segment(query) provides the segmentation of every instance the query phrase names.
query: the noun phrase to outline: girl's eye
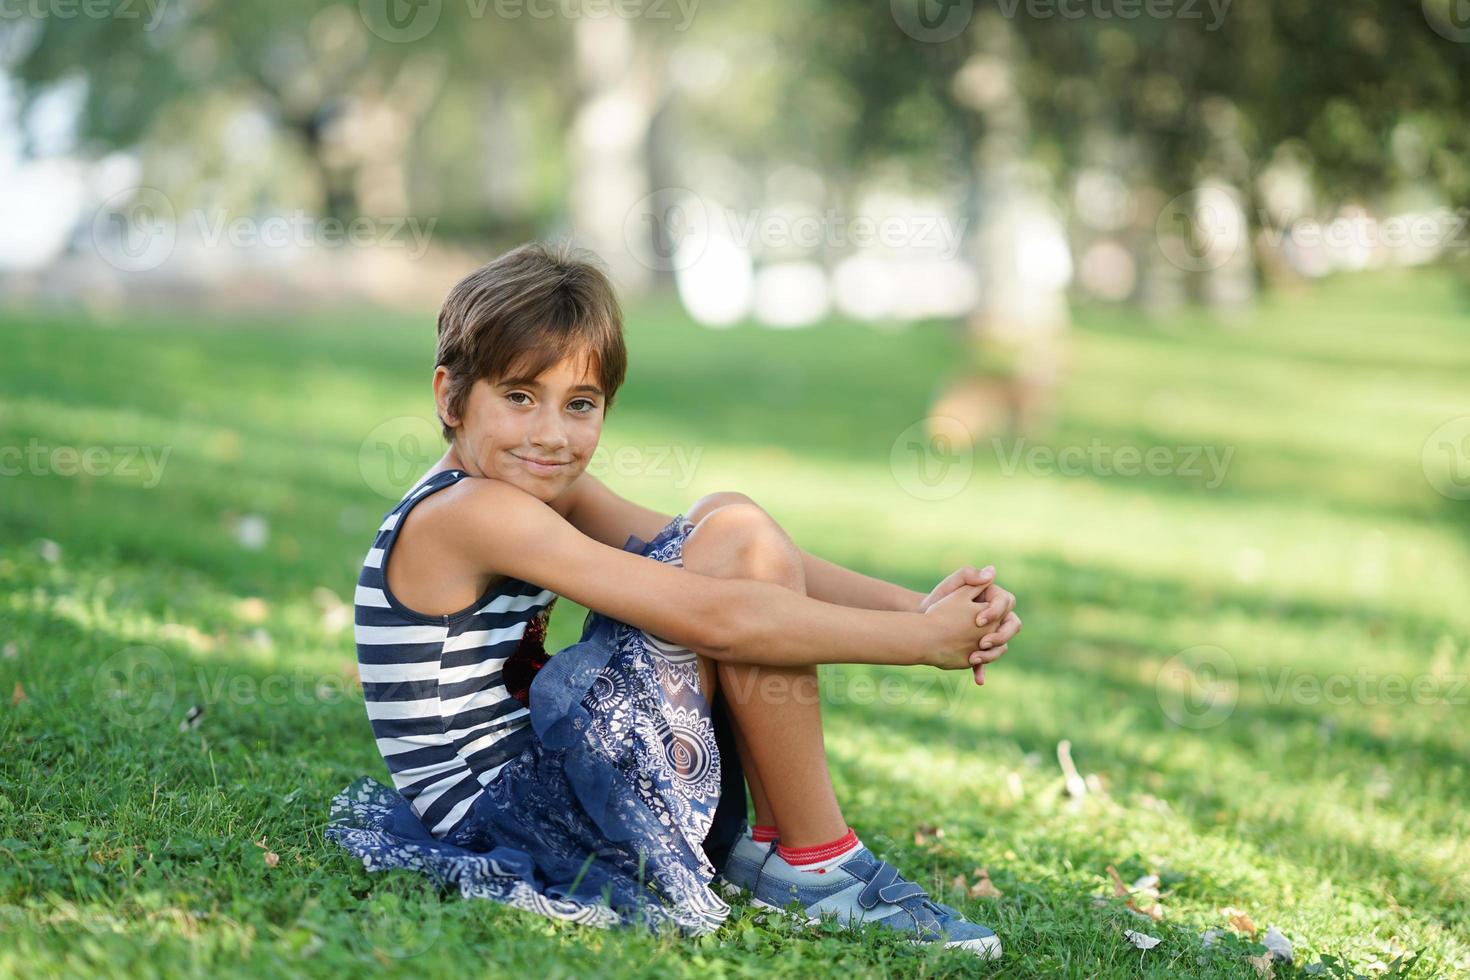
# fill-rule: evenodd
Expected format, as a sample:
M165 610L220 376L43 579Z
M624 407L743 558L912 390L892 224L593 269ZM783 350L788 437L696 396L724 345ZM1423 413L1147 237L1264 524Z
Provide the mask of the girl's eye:
M571 403L573 410L583 414L596 410L596 403L588 398L578 398ZM505 396L515 404L520 405L526 405L530 403L530 397L526 392L512 391ZM518 399L526 399L525 402Z

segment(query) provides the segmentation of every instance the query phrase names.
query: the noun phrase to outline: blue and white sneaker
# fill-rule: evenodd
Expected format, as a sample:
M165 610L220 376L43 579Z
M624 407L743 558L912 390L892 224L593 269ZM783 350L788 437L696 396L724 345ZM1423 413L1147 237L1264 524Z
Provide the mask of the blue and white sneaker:
M774 844L755 842L745 827L730 851L725 864L716 878L720 890L728 897L738 897L754 892L764 864L774 851Z
M762 866L753 895L753 904L782 911L794 901L801 906L803 917L812 924L831 914L843 924L884 926L910 935L912 942L939 942L949 948L960 948L991 960L1002 955L1002 945L992 929L967 921L953 908L933 902L920 886L903 878L891 864L879 860L865 847L860 847L839 864L812 873L792 866L778 855L772 855Z

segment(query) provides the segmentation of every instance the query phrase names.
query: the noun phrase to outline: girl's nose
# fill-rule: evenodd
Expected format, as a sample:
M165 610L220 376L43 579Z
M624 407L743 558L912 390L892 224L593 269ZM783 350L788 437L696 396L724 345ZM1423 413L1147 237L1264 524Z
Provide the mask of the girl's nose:
M567 445L568 441L564 431L558 421L553 418L543 417L533 429L531 436L532 444L538 448L555 452Z

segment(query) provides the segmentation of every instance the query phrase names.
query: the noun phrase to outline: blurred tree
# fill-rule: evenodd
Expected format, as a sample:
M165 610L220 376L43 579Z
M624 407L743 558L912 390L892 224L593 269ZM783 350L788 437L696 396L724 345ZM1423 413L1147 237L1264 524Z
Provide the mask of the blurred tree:
M448 78L482 92L487 83L505 82L559 48L559 28L528 18L514 35L476 13L490 10L450 4L435 12L439 22L421 38L397 39L389 29L366 20L356 5L327 0L253 0L247 5L205 0L178 0L160 7L158 23L115 17L40 18L13 66L27 100L34 100L49 85L79 75L87 80L87 94L80 125L85 147L93 152L137 148L156 159L164 149L211 157L205 147L238 112L262 113L272 136L282 138L312 176L314 203L301 201L299 191L287 200L344 220L360 213L408 214L408 164L415 158L415 133L438 99ZM229 168L228 153L218 165Z
M1299 147L1326 217L1345 204L1381 199L1406 179L1428 185L1453 207L1470 205L1470 57L1454 30L1435 28L1433 8L1455 1L1292 0L1196 9L1197 17L1117 16L1099 17L1099 8L1042 4L975 5L899 0L890 5L850 5L828 0L807 8L828 42L812 49L807 75L844 78L860 104L846 141L853 163L902 153L917 172L947 172L972 160L977 276L987 288L971 325L977 340L997 331L1044 337L1051 314L1043 283L1028 284L1029 304L1009 303L1003 283L1025 281L1007 262L1028 253L1002 219L1017 201L1050 183L1073 190L1080 205L1098 207L1096 189L1120 188L1130 216L1109 215L1104 223L1114 256L1130 254L1136 287L1123 293L1155 304L1173 302L1190 282L1198 298L1231 306L1248 301L1254 289L1253 232L1272 217L1259 200L1261 176L1282 147ZM982 429L996 428L1005 412L1021 422L1034 413L1038 382L1053 376L1057 359L1041 345L1004 371L1003 393L970 382L950 391L938 408L976 417ZM981 364L994 362L988 344L977 345ZM1298 213L1277 220L1324 216Z
M129 17L51 17L5 22L0 49L29 99L74 76L88 82L81 135L94 151L140 146L172 179L191 162L218 185L244 168L236 147L260 138L261 127L235 125L249 114L282 146L260 180L309 179L320 211L337 217L435 208L450 227L526 234L566 221L609 254L619 250L617 220L639 194L668 186L695 156L719 154L759 198L758 176L795 161L817 175L836 204L848 206L873 174L946 190L963 177L971 251L982 288L976 333L1046 331L1065 321L1061 275L1035 275L1052 248L1020 241L1049 221L1047 201L1064 200L1080 270L1112 275L1111 296L1165 304L1187 294L1223 304L1248 302L1253 288L1252 232L1292 217L1262 196L1263 175L1285 160L1306 175L1321 213L1415 186L1453 206L1470 205L1470 60L1452 0L1285 0L1165 6L1178 16L1148 16L1154 6L1038 3L937 4L929 0L854 5L833 0L766 0L701 8L691 24L605 14L578 7L553 18L485 2L417 4L408 24L374 15L375 3L340 0L175 0ZM1210 208L1229 204L1246 242L1224 262L1203 246Z

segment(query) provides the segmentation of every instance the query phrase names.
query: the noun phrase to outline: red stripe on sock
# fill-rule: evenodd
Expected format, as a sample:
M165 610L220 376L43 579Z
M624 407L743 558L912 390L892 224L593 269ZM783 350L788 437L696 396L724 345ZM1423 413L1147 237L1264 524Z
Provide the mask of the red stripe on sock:
M774 842L778 837L777 827L773 825L760 825L758 824L751 827L751 835L753 840L758 843L767 843Z
M846 834L839 839L823 844L800 848L788 848L777 843L776 848L778 855L790 865L797 866L822 862L842 855L857 848L859 841L853 830L849 827Z

